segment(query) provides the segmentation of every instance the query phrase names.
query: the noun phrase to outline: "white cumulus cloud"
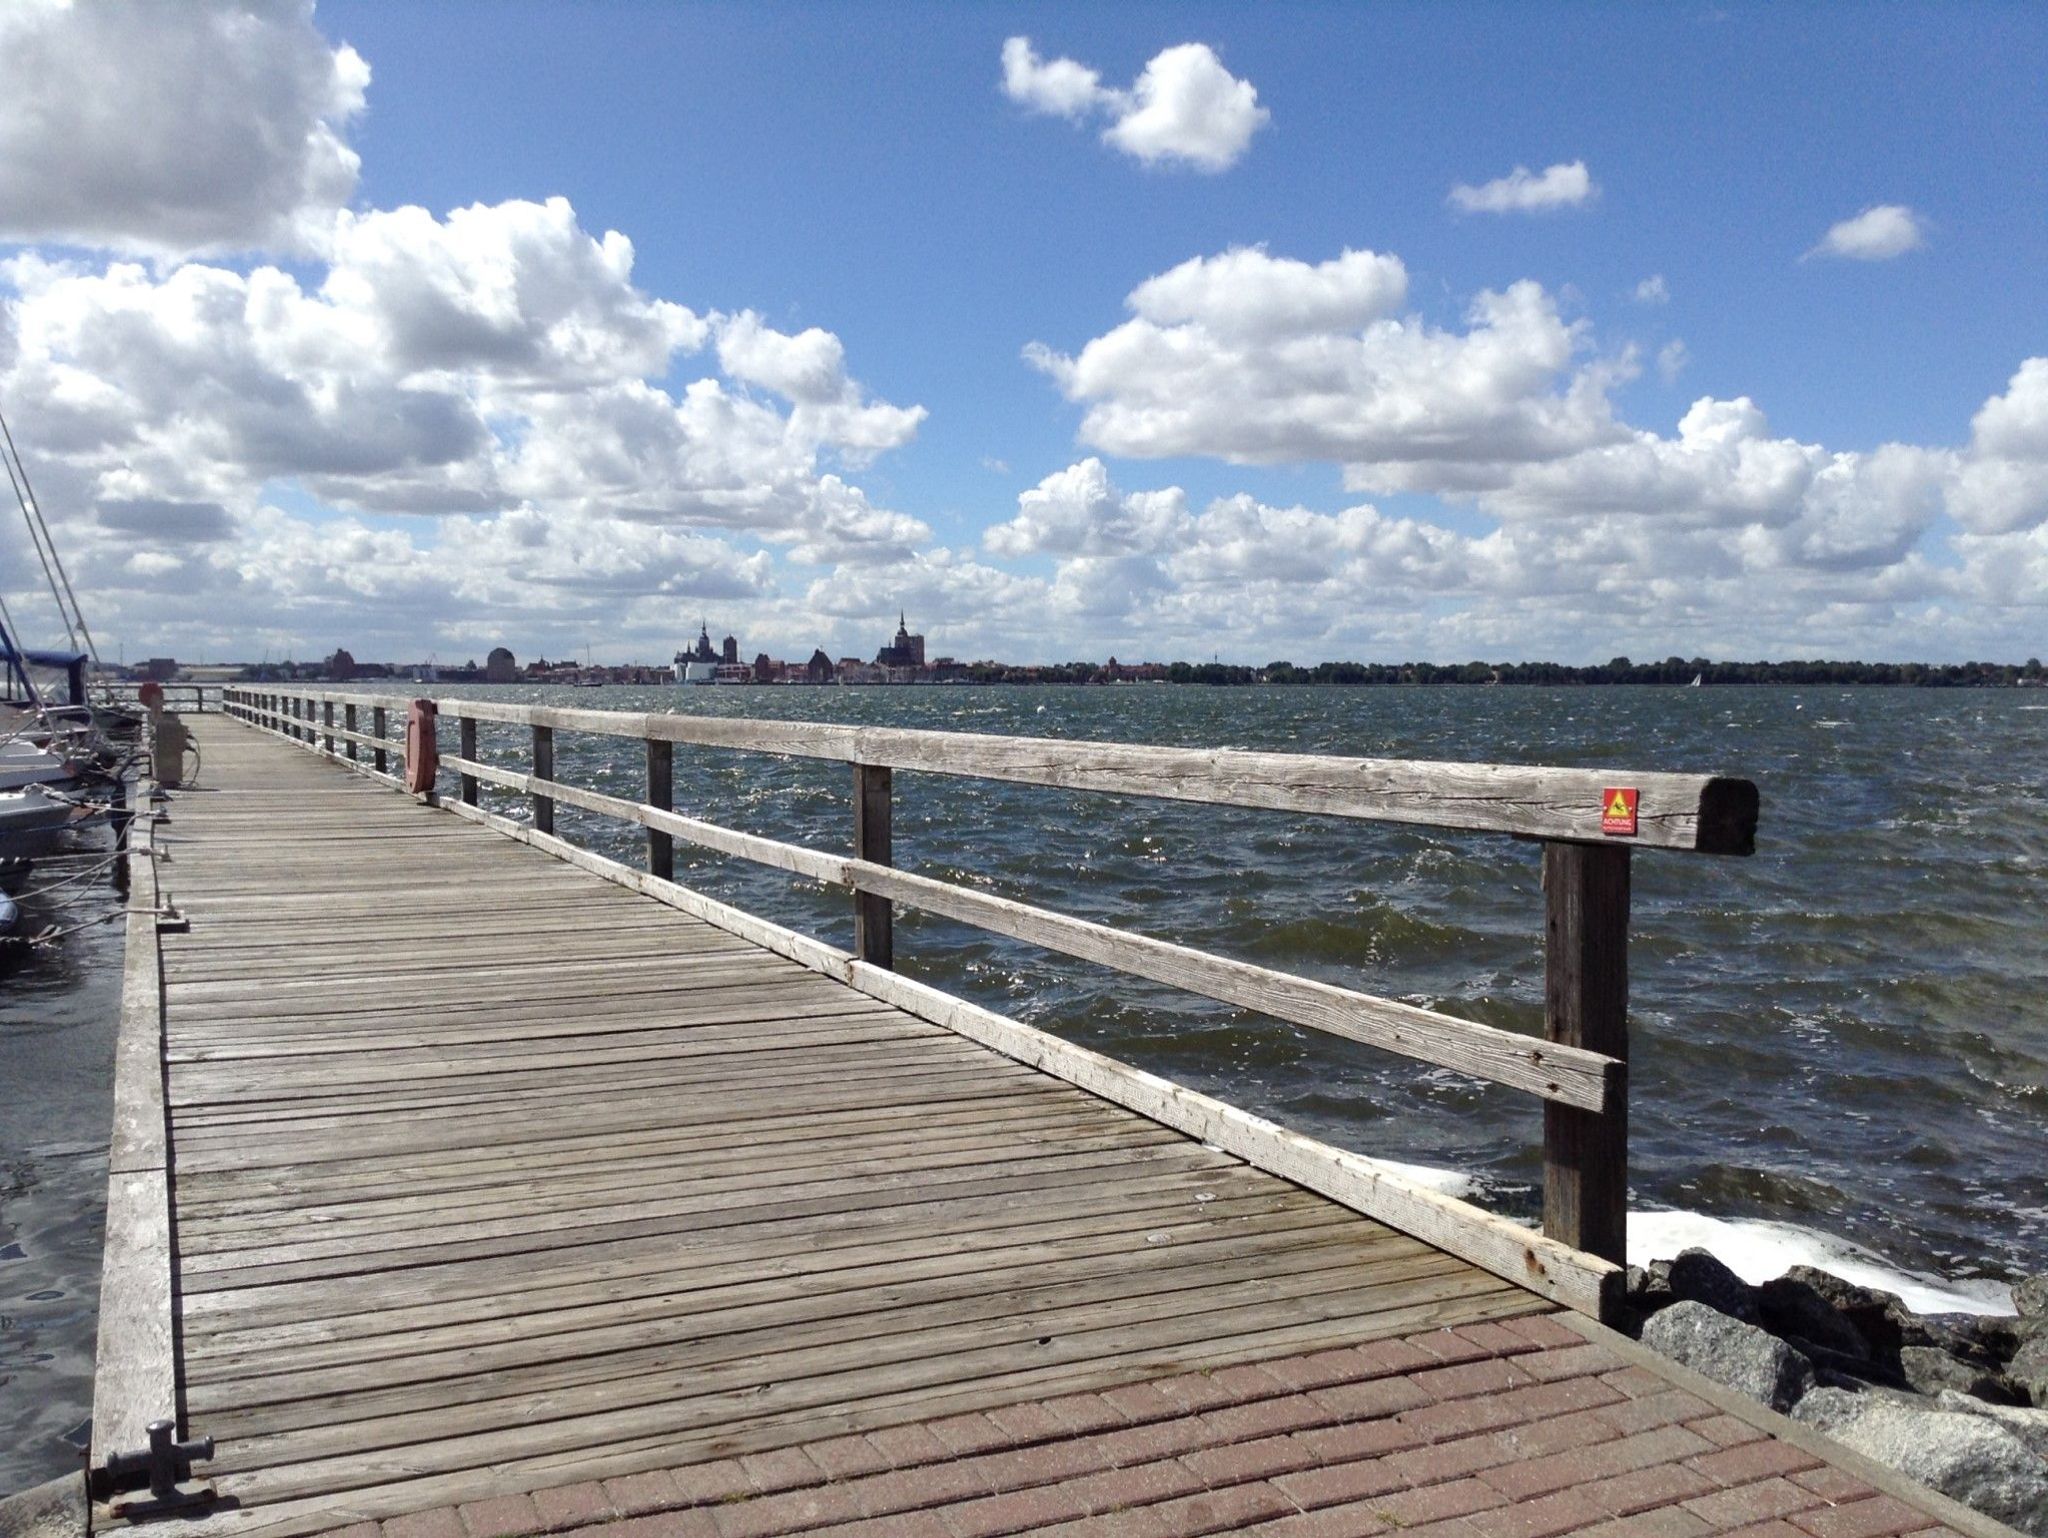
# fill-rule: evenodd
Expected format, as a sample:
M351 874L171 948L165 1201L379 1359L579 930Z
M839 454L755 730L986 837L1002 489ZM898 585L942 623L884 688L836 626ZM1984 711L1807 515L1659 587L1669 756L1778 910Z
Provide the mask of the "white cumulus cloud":
M1448 195L1449 204L1463 211L1492 213L1539 212L1585 205L1596 197L1599 191L1583 161L1554 164L1537 174L1518 164L1508 175L1479 185L1456 184Z
M1405 269L1395 256L1352 251L1316 265L1241 248L1183 264L1142 284L1127 298L1134 317L1069 356L1037 343L1026 354L1085 410L1080 437L1102 451L1141 458L1201 453L1241 462L1331 460L1351 466L1416 460L1455 463L1553 457L1616 435L1599 367L1574 368L1584 327L1561 318L1551 295L1527 280L1474 299L1463 331L1442 330L1401 312L1407 293Z
M1923 245L1925 237L1923 222L1910 208L1902 205L1887 204L1874 206L1853 217L1832 225L1817 246L1808 252L1808 256L1820 255L1867 261L1877 261L1895 258Z
M360 160L344 137L350 120L362 109L370 70L352 48L327 42L313 25L311 0L13 0L0 8L0 240L55 242L151 255L314 249L355 190Z
M1112 147L1147 164L1184 164L1209 173L1226 170L1241 160L1254 134L1269 121L1270 113L1258 104L1256 88L1231 74L1208 44L1188 43L1166 48L1152 58L1129 90L1103 86L1099 72L1068 58L1042 59L1025 36L1007 38L1002 51L1004 94L1032 111L1077 122L1097 116L1109 119L1101 137Z

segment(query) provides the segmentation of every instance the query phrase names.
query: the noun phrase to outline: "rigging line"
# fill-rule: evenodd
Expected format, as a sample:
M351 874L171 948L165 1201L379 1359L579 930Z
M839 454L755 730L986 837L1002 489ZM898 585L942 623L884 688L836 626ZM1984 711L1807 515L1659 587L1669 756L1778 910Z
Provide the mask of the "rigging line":
M77 649L78 639L43 542L31 505L18 478L15 460L4 453L0 453L0 463L5 465L10 483L22 512L31 540L73 650Z
M33 511L34 522L40 527L43 542L48 548L49 562L53 564L70 606L70 614L66 622L69 630L71 616L76 618L77 631L82 634L97 671L101 664L97 648L56 547L39 502L29 481L28 474L4 417L0 412L0 435L20 477L21 486L26 493L25 506Z

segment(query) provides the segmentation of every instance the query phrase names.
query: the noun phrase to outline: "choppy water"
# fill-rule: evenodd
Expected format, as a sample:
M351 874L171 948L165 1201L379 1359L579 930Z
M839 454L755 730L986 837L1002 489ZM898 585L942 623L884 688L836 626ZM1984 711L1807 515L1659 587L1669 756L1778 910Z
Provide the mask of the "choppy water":
M1137 742L1745 774L1763 788L1758 855L1741 861L1645 850L1634 862L1632 1161L1635 1248L1662 1254L1702 1241L1759 1276L1802 1258L1911 1289L1920 1306L2001 1306L1999 1281L2048 1267L2048 959L2041 903L2048 872L2048 701L2035 692L1758 689L1205 690L1193 688L513 689L490 697L620 710L666 709ZM1508 840L898 773L894 822L898 864L1086 917L1529 1031L1541 1030L1541 911L1536 846ZM1472 1178L1474 1199L1523 1217L1539 1205L1541 1113L1535 1100L902 910L897 914L897 965L936 984L1361 1152ZM677 806L707 819L830 850L850 845L849 769L677 746ZM680 879L841 945L851 941L847 896L679 844ZM637 795L643 765L638 742L559 735L557 773L592 788ZM64 1097L0 1119L0 1151L105 1138L105 1113ZM561 806L558 832L637 861L640 832ZM524 767L526 732L484 728L485 757ZM11 982L0 1020L10 1066L26 1019ZM9 1425L21 1380L0 1386L0 1436ZM97 1036L76 1061L104 1065Z
M0 943L0 1494L82 1467L91 1395L111 1108L112 1050L119 1007L123 929L119 922L80 929L46 952L24 957L18 947ZM113 912L121 904L107 872L96 869L110 851L107 832L85 834L65 857L40 865L19 882L23 932L73 925Z

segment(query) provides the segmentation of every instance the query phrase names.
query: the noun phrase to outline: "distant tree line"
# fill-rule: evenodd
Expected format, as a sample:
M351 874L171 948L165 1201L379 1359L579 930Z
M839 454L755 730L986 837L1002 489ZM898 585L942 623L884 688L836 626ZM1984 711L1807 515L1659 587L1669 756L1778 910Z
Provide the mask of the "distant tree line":
M1464 664L1324 662L1305 667L1281 659L1263 667L1175 661L1163 670L1169 682L1218 686L1587 685L1688 685L1697 677L1705 685L1901 686L1938 688L2048 686L2048 675L2038 657L2021 664L1978 662L1943 664L1814 660L1727 662L1671 657L1659 662L1635 662L1624 656L1603 664L1576 666L1551 662L1468 663ZM1024 667L982 661L968 666L966 675L976 682L1083 684L1114 681L1115 677L1104 664L1080 662Z

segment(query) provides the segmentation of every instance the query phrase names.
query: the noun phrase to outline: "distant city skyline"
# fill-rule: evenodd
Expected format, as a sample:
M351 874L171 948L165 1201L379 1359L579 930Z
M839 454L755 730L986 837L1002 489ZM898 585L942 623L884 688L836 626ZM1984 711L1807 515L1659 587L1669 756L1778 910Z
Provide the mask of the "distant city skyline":
M1045 662L1084 656L1600 661L1616 654L2022 660L2048 635L2047 11L2040 7L1229 6L489 6L102 0L0 7L0 401L107 653L479 655L502 643L611 661L673 654L705 612L771 654L863 654L907 603L935 652ZM19 521L0 517L0 589L32 644L58 639Z

